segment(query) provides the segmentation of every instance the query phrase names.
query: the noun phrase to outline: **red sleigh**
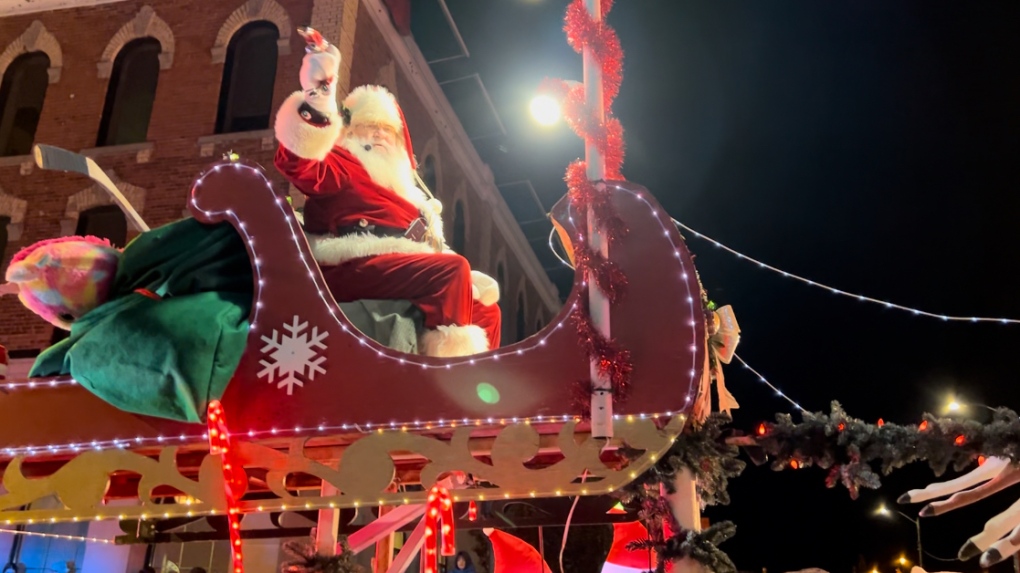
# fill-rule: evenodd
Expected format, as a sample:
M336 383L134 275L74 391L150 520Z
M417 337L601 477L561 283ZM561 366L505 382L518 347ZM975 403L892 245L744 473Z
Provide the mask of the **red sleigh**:
M706 340L699 286L692 260L671 220L646 190L630 183L608 184L615 206L630 232L610 254L629 279L628 296L612 308L612 336L632 353L633 373L629 398L615 405L613 440L593 439L572 404L572 385L589 376L589 359L580 345L570 311L582 302L581 275L559 315L537 334L515 344L468 358L440 359L395 352L365 337L346 319L328 291L288 202L255 164L222 161L197 179L189 203L190 212L202 222L229 221L246 241L255 273L255 297L247 348L222 401L235 441L234 449L249 478L241 512L422 503L428 486L454 471L472 475L471 488L456 491L455 501L601 494L629 483L668 449L694 403L704 369ZM0 400L0 462L4 469L0 517L5 523L214 514L227 511L219 458L209 455L205 427L126 413L105 403L69 379L6 380ZM576 235L569 201L563 199L551 213L565 242ZM62 502L54 509L21 509L51 494ZM615 453L622 444L645 453L625 459ZM135 498L139 504L107 506L112 498Z

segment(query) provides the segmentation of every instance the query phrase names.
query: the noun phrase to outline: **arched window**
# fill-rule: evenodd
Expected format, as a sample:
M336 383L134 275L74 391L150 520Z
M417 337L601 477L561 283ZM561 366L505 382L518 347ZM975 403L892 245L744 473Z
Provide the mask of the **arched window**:
M4 263L6 262L5 255L6 248L9 240L8 227L11 221L11 217L2 215L0 215L0 271L4 271Z
M49 82L48 69L50 65L50 58L44 52L31 52L22 55L13 60L5 72L0 87L0 156L30 155Z
M526 328L525 309L523 293L518 295L517 304L516 319L515 323L516 327L516 341L520 341L525 339L527 335Z
M122 48L115 59L110 81L107 90L105 103L96 144L102 146L140 143L146 141L160 69L159 55L161 51L161 45L157 39L147 37L131 41Z
M424 182L430 192L434 194L438 193L437 188L437 174L435 160L432 155L427 155L419 166L419 170L422 181Z
M466 254L466 222L464 210L464 206L462 201L457 201L455 206L452 235L452 247L454 251L462 255Z
M88 209L80 213L75 234L79 236L89 235L107 239L116 247L125 247L127 240L127 224L125 216L117 205L103 205Z
M275 25L266 21L257 21L245 25L233 35L228 46L222 78L216 128L216 133L227 133L267 129L270 125L278 52L279 31Z

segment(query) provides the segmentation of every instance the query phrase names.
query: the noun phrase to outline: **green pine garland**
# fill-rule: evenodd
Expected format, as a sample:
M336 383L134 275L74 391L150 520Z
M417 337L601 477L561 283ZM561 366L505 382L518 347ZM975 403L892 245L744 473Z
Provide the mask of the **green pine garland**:
M658 573L664 571L665 563L684 558L696 560L713 573L736 573L736 568L731 560L717 545L735 534L735 526L729 522L718 523L702 532L684 531L675 520L668 502L659 492L673 493L676 476L683 469L689 470L696 481L700 498L707 504L726 505L730 500L727 490L729 480L742 472L746 464L739 459L739 447L727 443L723 436L723 427L732 421L727 414L713 413L701 426L690 425L681 433L666 454L648 471L620 491L619 495L625 503L640 503L642 509L639 514L649 532L649 539L635 542L627 546L631 551L654 549L659 557ZM624 456L634 459L642 452L635 450L623 450ZM667 539L664 534L667 524L675 534Z
M311 541L290 541L284 544L283 548L286 553L296 559L281 565L280 573L363 573L363 568L355 562L355 557L348 545L346 536L341 536L338 540L340 551L336 556L324 556L318 553L315 548L314 529Z
M776 415L777 424L760 424L753 440L753 447L759 448L772 458L771 467L777 471L812 466L828 469L827 485L832 488L838 483L845 485L855 499L861 487L877 489L882 483L871 465L877 462L884 475L915 461L926 461L936 475L941 475L950 465L959 472L980 457L1001 457L1020 463L1020 417L1013 411L1006 408L996 409L990 423L938 417L926 413L921 424L908 426L889 423L872 424L850 417L834 400L830 415L803 413L804 422L794 423L789 413ZM741 445L752 445L743 439Z
M719 549L718 545L735 535L736 527L732 522L724 521L715 524L700 532L682 532L667 540L664 547L658 551L659 563L659 573L664 572L664 563L685 558L690 558L702 564L706 569L715 573L737 573L736 566L726 553Z
M658 485L662 484L668 493L672 493L677 472L687 468L697 480L699 496L706 505L727 505L730 500L727 490L729 479L738 476L747 465L739 459L739 447L727 443L723 438L723 427L731 422L731 417L722 413L714 413L709 416L701 426L695 428L692 423L678 437L666 454L648 471L623 489L624 501L645 496L646 491L658 491ZM631 458L635 452L628 450L623 453Z

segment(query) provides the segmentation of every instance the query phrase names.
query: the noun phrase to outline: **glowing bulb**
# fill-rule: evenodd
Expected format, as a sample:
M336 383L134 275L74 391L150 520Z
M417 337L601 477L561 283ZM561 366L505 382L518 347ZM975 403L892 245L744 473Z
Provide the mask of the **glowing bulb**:
M529 109L534 119L540 124L546 126L551 126L555 124L559 121L561 113L559 102L547 95L539 95L532 99Z

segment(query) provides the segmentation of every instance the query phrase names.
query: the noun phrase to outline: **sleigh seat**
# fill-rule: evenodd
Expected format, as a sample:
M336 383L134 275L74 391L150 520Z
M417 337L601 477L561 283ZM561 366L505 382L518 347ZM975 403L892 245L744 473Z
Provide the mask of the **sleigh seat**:
M453 471L472 475L472 488L456 492L455 501L601 494L621 487L656 462L681 430L698 391L706 359L706 340L699 286L692 259L670 219L647 191L631 183L609 183L612 201L630 232L609 254L628 278L628 295L611 308L613 340L631 352L633 371L629 397L614 404L613 439L594 439L572 398L576 381L589 379L590 363L571 316L585 305L584 276L578 276L563 309L545 328L523 341L478 355L452 359L426 357L389 349L361 333L330 295L290 205L256 164L224 161L213 166L194 183L187 208L202 223L230 222L244 239L254 270L254 297L246 349L222 400L238 460L248 478L238 510L247 513L302 507L306 509L423 503L427 486ZM5 493L0 494L0 520L143 519L147 516L206 515L227 511L220 457L210 455L205 426L125 413L103 402L68 378L9 380L0 396L0 463ZM583 220L564 198L551 214L568 251ZM57 508L33 509L32 504L54 495ZM135 505L107 505L108 500L135 499Z

